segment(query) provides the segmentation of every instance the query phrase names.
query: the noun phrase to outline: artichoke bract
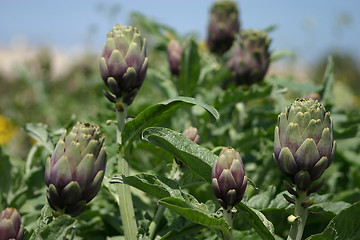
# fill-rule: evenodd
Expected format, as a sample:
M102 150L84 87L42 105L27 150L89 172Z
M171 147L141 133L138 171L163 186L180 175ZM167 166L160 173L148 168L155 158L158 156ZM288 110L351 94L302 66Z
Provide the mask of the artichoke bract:
M81 123L77 122L68 135L64 134L60 139L51 157L47 159L46 164L45 179L48 187L47 198L50 205L55 211L61 214L65 213L74 216L80 213L83 207L96 196L100 188L104 176L107 156L104 137L100 133L99 127L86 123Z
M139 31L134 27L117 24L113 27L112 31L107 34L107 39L103 49L102 55L100 59L100 71L102 78L109 89L111 93L104 91L105 95L110 101L115 103L122 99L123 103L130 105L142 85L146 75L148 60L146 56L145 38L142 37Z
M218 158L215 162L212 169L212 186L214 193L218 200L221 206L225 209L230 209L241 201L244 195L246 189L247 183L247 178L245 174L245 171L241 156L236 150L230 147L224 147L221 152Z
M210 21L208 27L208 32L207 43L209 47L210 51L219 54L223 54L231 47L233 42L237 36L240 30L240 26L239 15L237 6L236 2L230 1L224 0L226 1L218 1L214 3L210 11Z
M169 65L170 70L172 74L178 76L180 73L181 61L182 51L182 47L179 42L175 40L171 40L168 44L167 49L167 54Z
M14 208L7 208L1 212L0 215L0 240L7 240L11 239L18 240L22 240L24 236L24 228L21 222L21 218L19 212Z
M326 111L323 105L316 100L310 99L297 99L285 111L278 116L278 122L275 128L274 143L274 158L276 163L282 174L290 178L293 183L300 189L304 191L309 189L313 181L317 180L330 165L333 160L336 148L336 143L333 139L333 123L329 112Z
M240 35L241 39L239 41L235 42L229 52L229 59L227 63L228 67L231 69L234 80L237 85L244 84L249 85L261 81L264 77L268 69L270 62L270 56L269 47L271 42L271 38L265 32L256 30L243 30Z

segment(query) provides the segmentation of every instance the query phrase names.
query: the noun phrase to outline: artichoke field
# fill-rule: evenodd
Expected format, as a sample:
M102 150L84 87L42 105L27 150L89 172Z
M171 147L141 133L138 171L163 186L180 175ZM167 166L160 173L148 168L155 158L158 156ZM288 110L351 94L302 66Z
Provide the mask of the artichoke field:
M291 77L271 68L294 55L275 48L277 39L272 26L264 26L260 29L244 29L252 24L240 21L241 5L234 1L224 0L214 2L208 12L207 26L193 25L207 30L206 36L185 35L168 26L137 13L131 14L129 25L117 24L101 30L104 46L77 63L72 59L72 68L58 77L51 76L52 58L43 51L29 68L20 69L16 78L0 74L6 80L0 89L0 239L33 240L65 240L201 239L253 239L276 240L360 239L360 124L359 100L348 91L343 97L355 99L345 106L334 97L340 80L335 77L337 63L330 55L320 77L300 78L295 69Z

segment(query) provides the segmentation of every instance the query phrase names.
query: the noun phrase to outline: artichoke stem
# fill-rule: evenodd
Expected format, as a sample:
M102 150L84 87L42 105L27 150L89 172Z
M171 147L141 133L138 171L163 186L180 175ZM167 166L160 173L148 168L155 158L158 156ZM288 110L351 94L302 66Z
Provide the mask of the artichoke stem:
M164 210L165 212L165 207L162 205L160 205L156 211L155 215L153 219L153 220L149 226L149 239L152 240L155 238L157 229L161 220L163 216ZM171 179L177 182L178 182L181 176L182 172L177 163L174 160L173 164L172 169L169 175L169 179Z
M224 232L223 233L223 238L227 240L231 240L233 239L232 232L233 223L232 214L232 207L228 208L230 209L223 209L223 217L228 224L230 228L230 231Z
M130 188L130 186L125 184L118 184L118 204L120 209L120 213L125 234L125 239L133 240L137 240L137 228L132 199ZM128 159L124 155L124 151L121 139L121 132L123 129L127 115L127 105L123 103L123 111L116 110L117 128L116 134L117 138L117 142L120 146L120 149L118 157L118 170L119 174L122 174L126 176L129 175L129 164Z
M290 231L289 235L287 239L290 240L301 240L306 222L309 212L308 213L308 208L303 205L302 203L309 200L309 198L306 191L304 191L297 189L298 196L295 200L295 209L294 213L295 217L299 217L298 218L293 224L290 229Z

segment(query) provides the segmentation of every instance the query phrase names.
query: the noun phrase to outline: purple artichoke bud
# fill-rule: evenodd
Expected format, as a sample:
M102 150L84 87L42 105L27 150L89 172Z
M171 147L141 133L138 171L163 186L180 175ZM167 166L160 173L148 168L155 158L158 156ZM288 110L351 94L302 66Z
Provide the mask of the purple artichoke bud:
M317 100L309 99L298 99L287 108L285 113L281 113L278 117L278 123L275 128L274 145L274 158L276 163L282 174L290 178L297 187L302 190L308 190L312 182L318 179L329 166L332 162L334 157L336 147L336 143L333 139L333 123L329 112L326 112L324 107Z
M111 93L105 91L105 96L112 102L116 103L120 98L125 104L130 105L135 97L143 82L145 77L148 63L148 59L146 55L145 39L141 36L139 31L135 28L117 24L113 27L112 31L108 33L106 42L104 46L102 55L100 59L100 72L104 81Z
M21 222L21 218L19 212L14 208L7 208L1 212L0 215L0 240L7 240L11 239L18 240L22 240L24 236L24 228Z
M104 176L107 155L103 137L100 134L99 127L77 122L67 136L63 135L60 139L51 157L47 159L46 163L45 180L48 187L47 198L50 205L53 209L61 214L64 213L74 216L78 214L85 205L95 197L99 190Z
M247 178L245 174L244 166L240 154L230 147L224 147L221 152L218 159L215 162L212 169L212 185L214 193L218 200L221 206L225 209L231 208L242 200L247 184Z
M172 74L178 76L180 72L182 50L182 48L179 42L175 40L171 40L168 44L167 49L167 53L169 65L170 70Z
M230 1L224 0L226 1L219 1L215 2L211 9L210 16L210 21L208 27L208 36L207 41L210 51L219 54L223 54L231 47L233 42L237 36L240 30L240 24L238 10L236 2Z
M188 128L184 130L182 134L192 141L198 144L199 144L200 140L200 136L199 136L197 128L191 126L191 127Z
M236 84L238 85L243 84L253 84L254 82L258 82L262 80L267 72L270 61L270 57L269 46L271 42L271 38L264 32L256 30L247 30L245 31L241 31L241 38L239 42L235 42L233 46L229 52L230 57L227 63L228 67L232 70L232 74Z

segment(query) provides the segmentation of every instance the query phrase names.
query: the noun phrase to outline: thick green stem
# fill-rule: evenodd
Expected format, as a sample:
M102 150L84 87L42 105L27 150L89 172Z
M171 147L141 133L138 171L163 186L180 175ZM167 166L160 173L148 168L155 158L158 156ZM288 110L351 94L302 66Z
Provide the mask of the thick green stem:
M119 198L118 204L120 209L120 213L125 234L125 239L133 240L137 240L137 228L132 199L130 188L130 186L125 184L118 184L118 200ZM120 148L118 159L118 173L127 176L129 175L129 164L128 160L125 156L123 146L122 148L121 134L127 115L127 107L124 103L123 109L117 109L116 113L117 125L117 129L116 133L117 137L117 142Z
M223 232L224 238L224 240L231 240L233 239L232 234L233 221L232 216L232 208L228 209L223 209L223 217L228 224L230 228L230 231L228 232Z
M307 207L303 205L303 201L304 202L308 201L308 197L306 191L297 190L298 196L295 200L295 205L294 216L297 218L292 224L289 235L287 239L290 240L301 240L308 215L308 211Z

